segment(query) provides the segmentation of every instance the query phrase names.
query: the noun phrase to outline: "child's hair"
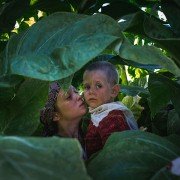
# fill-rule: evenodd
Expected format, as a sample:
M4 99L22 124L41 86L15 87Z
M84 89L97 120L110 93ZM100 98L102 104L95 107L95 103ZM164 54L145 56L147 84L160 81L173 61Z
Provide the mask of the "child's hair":
M110 84L114 85L119 83L119 75L117 70L115 66L109 62L105 61L98 61L94 62L90 64L86 67L85 71L91 71L98 70L103 71L106 75L107 79Z

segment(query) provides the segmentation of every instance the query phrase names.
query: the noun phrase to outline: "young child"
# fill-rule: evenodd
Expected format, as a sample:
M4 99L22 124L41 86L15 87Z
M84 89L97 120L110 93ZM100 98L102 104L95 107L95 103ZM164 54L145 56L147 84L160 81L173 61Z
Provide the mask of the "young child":
M83 76L84 96L85 100L89 107L89 111L91 115L91 120L87 130L87 133L85 139L85 144L88 158L94 153L102 149L108 137L114 132L128 130L132 129L136 130L138 127L133 115L131 111L125 106L120 102L114 102L114 100L117 96L120 90L120 87L118 83L119 77L118 73L114 65L106 61L98 61L89 65L86 69Z

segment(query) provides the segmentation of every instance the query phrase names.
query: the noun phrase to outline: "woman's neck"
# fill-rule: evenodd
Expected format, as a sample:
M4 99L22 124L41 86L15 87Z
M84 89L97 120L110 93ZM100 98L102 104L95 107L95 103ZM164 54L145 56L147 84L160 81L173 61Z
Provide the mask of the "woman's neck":
M70 120L72 121L66 120L60 120L58 123L58 130L59 128L58 135L59 135L63 137L67 137L78 138L79 126L79 124L80 120L78 119L76 120Z

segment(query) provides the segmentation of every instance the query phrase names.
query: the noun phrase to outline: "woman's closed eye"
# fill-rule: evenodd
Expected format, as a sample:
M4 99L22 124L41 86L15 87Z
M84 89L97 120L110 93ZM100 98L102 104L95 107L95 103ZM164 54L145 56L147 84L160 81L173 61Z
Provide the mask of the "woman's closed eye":
M69 100L71 97L72 96L70 91L66 92L63 94L63 99L65 100Z
M64 98L66 100L70 99L71 97L71 95L67 93Z
M69 95L66 97L66 101L67 100L71 99L71 95Z
M72 97L74 93L78 94L78 91L74 88L70 88L68 92L66 92L65 97L66 100L70 100Z
M73 88L73 92L71 93L75 92L73 93L79 94L79 91L75 88Z

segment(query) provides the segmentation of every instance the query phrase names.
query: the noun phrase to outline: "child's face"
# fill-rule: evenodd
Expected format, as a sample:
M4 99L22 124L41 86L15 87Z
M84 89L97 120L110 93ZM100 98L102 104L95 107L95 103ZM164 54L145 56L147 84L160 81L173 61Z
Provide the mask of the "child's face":
M85 71L83 78L84 90L84 96L85 100L89 107L93 108L93 109L103 104L108 103L113 101L112 90L112 86L107 80L106 74L103 71L99 70L96 70L92 71Z

